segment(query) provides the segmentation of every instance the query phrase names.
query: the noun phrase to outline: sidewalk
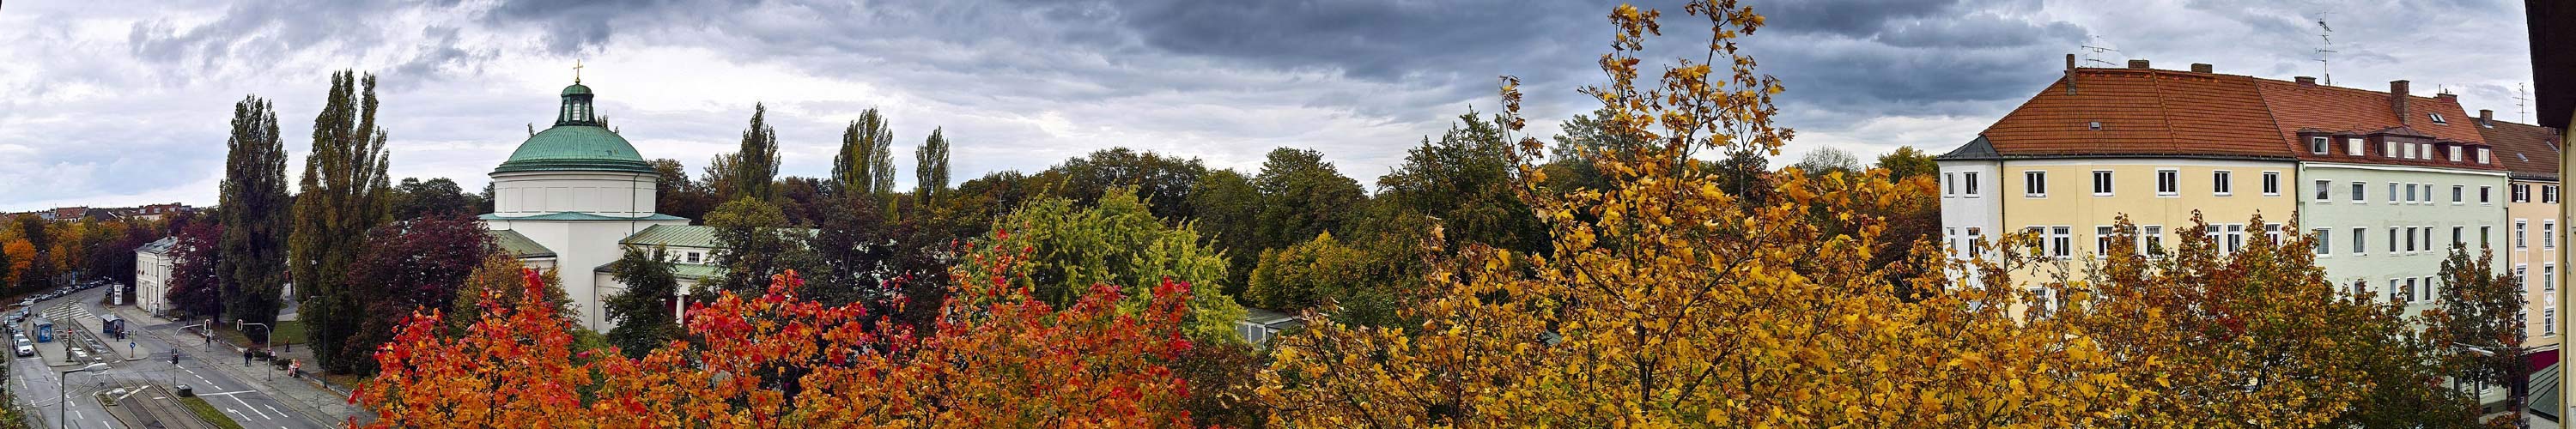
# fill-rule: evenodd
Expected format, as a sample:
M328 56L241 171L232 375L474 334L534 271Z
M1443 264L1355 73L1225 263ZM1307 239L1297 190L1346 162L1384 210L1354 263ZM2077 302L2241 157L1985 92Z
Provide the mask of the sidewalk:
M203 351L188 353L236 380L253 385L313 421L328 425L340 424L350 417L362 414L362 410L348 403L349 394L344 387L327 387L314 377L292 377L281 370L271 370L267 361L256 361L250 366L239 365L241 347L219 341L214 353L210 355ZM108 308L131 323L141 323L154 326L174 323L129 306L117 306ZM298 346L293 352L276 352L277 359L298 359L309 364L315 361L309 350Z

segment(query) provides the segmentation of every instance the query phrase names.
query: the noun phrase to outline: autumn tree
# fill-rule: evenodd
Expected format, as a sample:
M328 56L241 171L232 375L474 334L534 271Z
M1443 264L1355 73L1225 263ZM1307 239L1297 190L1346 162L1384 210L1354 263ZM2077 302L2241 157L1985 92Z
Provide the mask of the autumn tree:
M1181 334L1192 287L1165 281L1145 297L1127 297L1116 286L1100 285L1066 308L1031 299L1007 277L977 278L957 291L974 295L946 301L938 327L925 336L875 330L871 315L854 306L829 307L794 298L803 281L792 271L777 275L764 294L746 297L729 293L693 306L686 326L694 342L667 342L636 360L615 353L573 352L575 339L552 306L492 301L464 335L439 336L441 314L418 314L376 358L386 371L359 387L351 401L376 414L366 427L439 426L453 422L540 421L599 427L828 427L922 425L945 427L1169 427L1190 423L1182 398L1188 389L1171 363L1197 346ZM982 272L1004 273L1025 255L997 248L977 253ZM524 394L494 395L491 386L511 386ZM532 272L524 280L532 292L545 286ZM508 371L489 371L490 362L512 362ZM781 374L797 374L781 383L763 375Z
M446 308L456 301L457 292L498 247L479 221L462 214L444 214L404 221L370 231L362 251L348 268L348 292L362 312L354 330L340 345L339 356L364 357L388 340L405 315L418 308ZM336 372L365 374L374 372L371 359L348 359L323 363Z
M601 306L608 321L615 326L606 333L607 341L633 358L640 358L652 350L681 337L683 332L676 309L676 301L681 291L665 249L660 247L649 249L627 246L622 257L609 266L609 272L618 283L626 286L623 290L604 299Z
M1502 130L1472 110L1464 114L1437 140L1426 138L1417 147L1408 150L1404 163L1377 181L1380 192L1376 201L1385 208L1383 216L1428 216L1434 218L1450 241L1461 244L1482 243L1519 252L1543 252L1547 244L1546 227L1513 192L1512 185L1518 173L1511 158L1511 144L1503 139Z
M2489 387L2505 388L2511 413L2496 422L2508 427L2521 420L2528 393L2524 391L2532 370L2526 357L2526 333L2531 315L2525 313L2524 284L2530 280L2496 270L2491 249L2472 257L2465 246L2455 244L2441 267L2442 286L2436 294L2440 305L2422 313L2422 325L2442 368L2437 372L2450 378L2447 394L2425 401L2413 411L2449 411L2454 415L2476 415L2480 388ZM2545 319L2540 323L2555 323Z
M843 129L840 148L835 156L831 178L835 189L842 193L865 196L872 201L879 200L892 193L895 171L892 159L894 134L888 121L876 108L868 108Z
M1807 206L1850 212L1879 203L1892 188L1792 177L1780 183L1781 204L1747 207L1692 156L1695 152L1774 151L1793 135L1771 123L1780 82L1755 72L1754 61L1737 53L1735 40L1759 28L1762 18L1730 0L1692 1L1685 10L1708 21L1707 64L1683 59L1661 71L1662 82L1639 83L1638 55L1659 28L1660 13L1622 5L1613 10L1614 50L1598 62L1611 83L1584 90L1606 106L1600 132L1645 143L1631 150L1591 152L1607 190L1542 188L1544 143L1518 138L1513 189L1548 225L1551 244L1545 254L1526 254L1476 244L1438 262L1456 269L1429 272L1426 296L1400 311L1422 323L1370 328L1309 317L1307 333L1273 340L1273 365L1262 373L1261 395L1277 410L1274 423L1299 426L1941 426L2106 426L2136 392L2114 377L2096 375L2112 367L2109 357L2065 328L2025 328L1999 310L2002 296L1966 291L1919 302L1898 300L1871 260L1875 230L1830 235L1805 220ZM1504 79L1502 129L1522 129L1516 80Z
M462 334L470 324L484 316L485 302L493 302L504 309L514 307L518 301L525 298L524 272L532 268L521 263L518 255L497 249L485 256L454 291L452 301L444 306L444 314L453 315L445 319L451 334ZM560 286L560 278L557 270L550 268L537 271L547 286L541 289L544 302L556 308L555 314L569 323L577 323L580 314L573 310L571 298ZM438 309L424 305L422 309Z
M164 297L171 309L178 313L188 315L182 320L202 320L196 318L220 315L223 302L221 288L224 278L218 269L222 255L219 251L222 238L221 223L202 221L188 223L177 232L174 243L165 254L173 260Z
M286 262L301 295L300 318L307 323L318 363L333 369L356 368L365 357L361 350L344 347L348 339L359 334L367 308L358 289L370 286L349 283L348 268L363 251L371 229L391 221L385 131L376 125L375 77L346 71L333 74L330 94L314 126L312 153L307 157L293 211L293 227ZM244 306L247 311L232 311L228 316L250 322L275 323L275 309Z
M1903 146L1877 158L1875 168L1887 170L1889 178L1893 180L1902 180L1913 177L1929 177L1937 174L1939 166L1933 155L1909 146Z
M1052 304L1071 305L1093 291L1092 285L1125 285L1125 295L1137 299L1148 296L1147 287L1167 280L1194 285L1186 330L1193 339L1205 342L1241 341L1232 330L1232 324L1243 317L1245 311L1215 283L1225 278L1226 263L1188 227L1167 225L1152 215L1146 204L1129 191L1119 187L1106 192L1095 207L1079 208L1069 199L1049 198L1030 202L996 224L997 233L993 249L1038 249L1026 262L1008 265L1006 272L965 271L969 278L1001 277L1009 279L1014 286L1028 288L1032 298Z

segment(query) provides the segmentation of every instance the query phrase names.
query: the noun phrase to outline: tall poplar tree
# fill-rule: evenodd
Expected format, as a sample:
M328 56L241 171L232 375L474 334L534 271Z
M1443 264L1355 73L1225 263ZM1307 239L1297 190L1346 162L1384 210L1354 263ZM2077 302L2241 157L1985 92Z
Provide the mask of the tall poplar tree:
M755 104L755 113L742 137L738 151L732 154L720 156L719 161L711 163L724 169L715 171L722 174L718 181L730 186L720 190L722 200L727 201L747 197L768 202L776 195L772 183L777 175L780 162L778 145L774 131L765 121L765 105Z
M291 204L285 173L287 159L273 106L269 101L252 96L236 103L228 149L225 176L220 186L217 219L221 231L214 257L217 288L223 316L266 322L273 319L283 299L281 292L286 279L286 262Z
M334 74L330 96L315 122L313 141L294 206L294 224L288 262L299 291L301 320L306 321L318 362L335 371L347 371L366 356L353 355L342 346L359 328L364 310L352 288L361 286L347 283L347 269L361 252L369 229L390 222L390 183L386 172L385 131L376 125L375 76L346 71ZM246 319L265 322L274 319L274 315L242 315Z
M949 168L950 144L944 136L943 129L935 128L922 145L916 148L916 198L928 206L935 202L940 195L946 193L949 180Z
M834 162L833 178L835 187L845 194L878 197L891 193L894 173L891 155L894 136L889 123L877 109L872 108L865 111L845 128L841 146Z

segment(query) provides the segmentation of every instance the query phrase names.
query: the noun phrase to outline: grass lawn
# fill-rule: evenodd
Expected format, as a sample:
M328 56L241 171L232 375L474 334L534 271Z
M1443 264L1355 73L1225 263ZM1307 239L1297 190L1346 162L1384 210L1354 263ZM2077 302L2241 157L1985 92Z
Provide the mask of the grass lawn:
M226 429L243 429L241 425L199 397L182 397L178 400L204 421Z

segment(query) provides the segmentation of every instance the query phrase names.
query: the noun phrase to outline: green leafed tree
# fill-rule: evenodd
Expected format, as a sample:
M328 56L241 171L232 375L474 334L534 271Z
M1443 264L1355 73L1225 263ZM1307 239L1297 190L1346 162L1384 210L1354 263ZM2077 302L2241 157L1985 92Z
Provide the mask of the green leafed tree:
M1510 156L1510 147L1499 128L1472 111L1459 116L1459 122L1437 140L1425 139L1420 146L1408 151L1405 162L1377 180L1381 191L1376 201L1394 216L1429 216L1436 219L1450 242L1461 244L1485 244L1516 252L1539 253L1548 249L1548 230L1511 189L1517 171Z
M287 191L286 167L287 159L271 102L255 97L248 97L236 103L225 166L225 175L219 190L219 208L214 214L220 236L214 253L215 275L219 277L218 299L225 314L273 315L282 304L293 203Z
M788 221L780 208L763 201L749 198L740 198L719 207L706 218L706 225L715 228L716 241L719 248L715 253L715 262L726 271L723 278L711 285L715 290L692 291L692 296L705 297L710 295L699 292L730 291L740 294L763 293L772 276L788 269L804 267L808 254L800 244L802 237L790 237L797 231L788 228Z
M346 71L334 74L329 97L315 122L311 154L307 158L294 207L294 225L287 260L301 299L300 312L321 365L331 368L348 368L366 356L349 354L342 344L359 329L365 310L353 288L369 286L349 284L347 271L356 257L362 253L370 229L390 222L390 184L387 175L386 132L376 125L375 77ZM275 312L255 310L232 315L253 322L274 322Z
M1305 241L1327 231L1340 231L1344 225L1356 219L1369 201L1366 192L1355 180L1343 175L1317 151L1288 148L1278 148L1269 153L1260 173L1252 179L1254 186L1263 196L1264 208L1259 220L1263 228L1263 248L1275 248Z
M877 109L871 108L862 112L859 118L845 126L840 148L835 157L832 180L840 192L880 198L891 193L895 175L891 154L894 135L889 122Z
M1191 217L1189 200L1193 187L1206 171L1203 162L1194 158L1187 159L1137 151L1121 147L1092 152L1084 157L1073 158L1030 177L1036 187L1051 195L1071 199L1078 205L1090 205L1102 199L1113 189L1126 191L1147 203L1157 218L1175 221Z
M434 215L475 214L482 204L479 195L465 193L460 185L448 178L432 178L425 181L417 178L405 178L395 185L392 197L393 217L398 220L408 220Z
M623 257L609 266L612 277L625 286L624 292L609 296L602 304L606 318L615 325L606 335L607 341L632 358L638 358L679 338L686 332L678 323L673 304L679 287L664 248L658 247L648 250L638 247L625 247Z
M1191 227L1167 225L1152 214L1149 207L1129 190L1115 187L1105 194L1095 207L1081 208L1065 197L1034 200L996 224L997 243L969 259L995 259L991 249L1031 249L1034 254L1024 263L1013 265L1007 273L974 272L978 264L968 264L961 279L1010 278L1013 286L1028 288L1031 297L1058 305L1077 301L1093 285L1117 285L1131 292L1144 291L1167 280L1191 284L1190 314L1185 330L1196 341L1241 342L1230 327L1246 312L1221 290L1227 266L1214 249L1204 245ZM1144 305L1135 294L1124 305Z
M916 181L915 196L923 206L935 206L948 190L950 178L950 143L944 135L944 129L935 128L915 152L916 162Z
M1265 205L1260 193L1246 176L1231 169L1211 170L1201 176L1188 200L1195 216L1193 222L1203 237L1211 242L1210 246L1223 252L1229 263L1228 294L1243 297L1244 288L1261 255L1272 244L1263 240L1260 216Z
M780 157L775 131L765 120L765 105L758 104L736 152L719 156L709 167L710 174L720 186L718 190L720 199L730 201L746 197L768 202L775 195L772 183L779 171Z

